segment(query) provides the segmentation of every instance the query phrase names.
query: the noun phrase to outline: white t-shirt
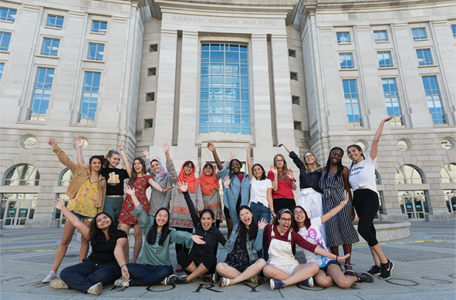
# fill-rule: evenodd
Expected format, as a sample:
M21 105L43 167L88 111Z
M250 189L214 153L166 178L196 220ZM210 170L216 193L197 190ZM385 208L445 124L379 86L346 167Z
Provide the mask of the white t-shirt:
M304 227L300 229L298 233L307 241L312 244L317 246L329 252L327 248L324 240L319 229L321 225L321 217L311 219L311 225L309 229L307 229ZM316 254L305 249L303 249L304 254L306 258L307 263L317 263L320 268L326 266L330 259L320 255Z
M261 181L258 181L254 176L251 181L251 189L250 202L263 204L265 207L269 207L268 202L267 196L268 192L268 188L272 188L272 182L270 179L266 179Z
M366 159L357 164L353 164L350 170L349 167L349 182L353 190L354 191L361 187L367 188L377 193L377 189L375 173L375 164L376 160L373 161L369 155Z

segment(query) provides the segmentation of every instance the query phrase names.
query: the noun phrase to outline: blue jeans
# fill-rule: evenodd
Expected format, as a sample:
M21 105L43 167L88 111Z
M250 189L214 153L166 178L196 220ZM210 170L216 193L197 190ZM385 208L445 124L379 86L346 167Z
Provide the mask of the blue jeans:
M91 286L100 282L105 286L114 283L121 275L121 271L117 262L100 265L93 262L88 258L85 258L82 263L68 267L62 270L60 274L61 279L67 284L69 288L74 289L83 293L86 293Z
M271 223L271 212L269 208L260 203L256 203L250 202L250 207L253 213L253 216L255 224L259 224L257 223L262 219L266 219L267 223ZM267 262L269 257L267 252L262 250L266 249L267 243L267 241L263 241L263 249L257 252L258 256L258 258L264 258Z
M173 270L171 266L163 265L164 266L156 265L149 265L145 264L129 263L127 267L129 271L131 282L130 286L146 286L157 285L161 283L165 278L173 274Z

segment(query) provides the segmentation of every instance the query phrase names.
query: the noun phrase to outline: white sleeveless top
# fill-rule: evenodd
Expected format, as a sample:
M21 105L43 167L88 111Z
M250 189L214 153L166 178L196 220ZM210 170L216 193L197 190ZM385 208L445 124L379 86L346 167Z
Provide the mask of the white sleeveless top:
M366 159L357 164L353 164L349 171L349 182L353 190L354 191L361 187L367 188L377 193L377 189L375 173L375 167L376 159L374 160L371 159L370 154Z

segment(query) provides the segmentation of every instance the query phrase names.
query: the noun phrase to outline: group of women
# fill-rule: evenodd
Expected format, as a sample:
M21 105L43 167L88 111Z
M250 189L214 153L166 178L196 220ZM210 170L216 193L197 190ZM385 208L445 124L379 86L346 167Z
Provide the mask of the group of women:
M292 284L349 287L355 282L373 282L373 275L379 275L379 279L389 279L394 265L383 253L377 240L373 222L379 206L375 177L375 166L378 144L384 124L392 118L383 119L372 143L370 155L365 159L360 146L352 145L346 149L353 164L348 168L342 165L343 149L336 147L331 149L326 165L322 169L311 151L304 154L304 163L296 153L284 144L277 145L285 148L299 170L300 195L296 205L293 192L297 187L295 177L282 154L276 155L268 173L261 164L251 164L250 143L246 147L248 173L242 172L242 163L232 155L223 165L212 142L206 146L212 153L218 170L209 162L203 166L201 175L197 178L195 164L191 161L185 161L178 174L169 153L170 146L165 142L162 147L166 158L166 170L158 157L151 159L145 150L146 161L139 157L134 159L131 167L119 140L119 153L113 150L109 151L105 160L103 156L91 156L88 165L84 163L82 152L83 142L79 136L76 140L78 164L72 163L53 138L49 142L60 161L72 171L73 175L66 194L70 198L67 207L62 200L56 200L53 205L62 211L67 219L62 240L57 251L51 271L43 281L56 289L72 288L85 293L100 295L104 285L113 284L121 287L178 284L184 284L196 278L213 283L219 280L219 287L229 286L246 280L257 282L259 276L269 279L271 289L280 289ZM355 217L355 208L359 219L358 232L369 244L375 264L365 273L354 272L350 262L352 244L359 240L352 222ZM58 280L56 275L76 227L81 233L80 264L63 269ZM174 276L168 247L174 242L178 264L175 272L185 271L186 275ZM135 242L132 260L130 261L127 235L133 226ZM302 247L306 258L306 264L300 264L295 257L296 245ZM227 253L225 261L217 263L217 249L219 244L223 245ZM227 240L219 229L219 225L225 218L228 229ZM343 244L344 256L339 256L338 247ZM126 169L116 168L122 158ZM145 195L148 187L152 188L150 199ZM92 246L92 254L87 258L89 242ZM136 263L142 247L141 263ZM219 195L223 188L223 205ZM345 261L343 273L339 264ZM146 236L142 246L142 234Z

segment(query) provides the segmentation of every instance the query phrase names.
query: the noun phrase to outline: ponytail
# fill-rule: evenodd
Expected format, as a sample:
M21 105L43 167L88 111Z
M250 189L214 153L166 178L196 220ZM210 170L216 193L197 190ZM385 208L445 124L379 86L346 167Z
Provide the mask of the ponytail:
M364 156L362 148L358 145L357 144L353 144L347 147L347 153L350 148L354 147L359 151L361 152L361 158L362 156L363 160L365 160L365 156ZM350 166L349 173L351 172L353 165L356 162L354 161L353 160Z

